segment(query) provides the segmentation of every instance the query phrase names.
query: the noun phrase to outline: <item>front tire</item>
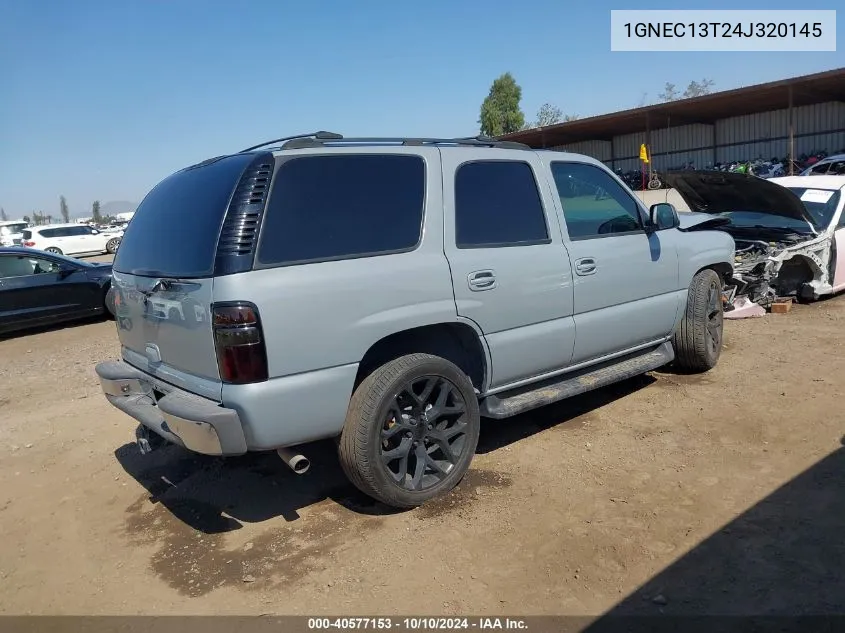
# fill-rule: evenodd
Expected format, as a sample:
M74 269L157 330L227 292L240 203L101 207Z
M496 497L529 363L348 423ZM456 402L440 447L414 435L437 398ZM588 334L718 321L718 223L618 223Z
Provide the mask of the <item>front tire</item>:
M120 243L120 238L112 238L107 242L106 246L106 250L108 254L112 254L116 253Z
M695 275L690 285L685 313L678 328L673 335L672 342L676 357L675 363L678 368L689 373L699 373L708 371L716 365L721 353L723 338L723 323L722 284L719 275L711 269L705 269Z
M384 364L364 379L353 393L339 444L339 459L345 474L360 491L388 505L399 508L412 508L449 491L458 484L468 469L477 445L480 428L480 417L478 403L471 381L456 365L440 357L418 353L404 356Z

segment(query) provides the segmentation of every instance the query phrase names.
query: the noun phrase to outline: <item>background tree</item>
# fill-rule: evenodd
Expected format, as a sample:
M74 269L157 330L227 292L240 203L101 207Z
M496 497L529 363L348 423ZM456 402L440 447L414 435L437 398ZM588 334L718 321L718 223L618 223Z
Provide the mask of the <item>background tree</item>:
M538 109L535 127L542 127L552 125L560 122L563 118L563 113L560 108L549 103L545 103Z
M691 81L683 94L683 98L691 98L705 95L710 93L715 81L706 78L701 81L702 82Z
M5 208L0 207L0 221L7 221L8 219L7 215L4 209Z
M481 104L479 121L481 134L494 137L523 129L525 124L525 117L520 107L521 95L521 88L510 73L505 73L493 81L488 95Z
M664 87L664 91L658 95L659 99L664 102L674 101L681 97L674 83L667 82Z
M92 222L99 224L103 222L103 220L100 209L100 201L94 201L92 205Z
M63 222L68 223L70 219L69 210L65 196L61 194L60 199L60 211Z
M31 222L31 220L29 216L28 215L24 215L22 219L24 219L22 220L28 224L32 223Z
M714 81L710 79L705 78L700 81L691 81L683 93L679 92L675 84L669 82L665 83L664 92L658 95L661 101L666 102L677 100L683 98L690 98L702 96L712 92L711 88L714 86Z
M46 222L47 224L51 224L53 220L53 216L48 214L46 217Z

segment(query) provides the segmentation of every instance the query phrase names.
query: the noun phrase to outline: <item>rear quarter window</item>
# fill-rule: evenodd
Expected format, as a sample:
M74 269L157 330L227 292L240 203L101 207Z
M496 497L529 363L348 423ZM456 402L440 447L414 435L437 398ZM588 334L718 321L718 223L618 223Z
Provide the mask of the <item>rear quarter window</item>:
M273 266L371 256L412 250L420 243L425 199L425 165L422 157L409 155L353 154L336 154L291 158L278 168L260 235L257 259L259 267Z

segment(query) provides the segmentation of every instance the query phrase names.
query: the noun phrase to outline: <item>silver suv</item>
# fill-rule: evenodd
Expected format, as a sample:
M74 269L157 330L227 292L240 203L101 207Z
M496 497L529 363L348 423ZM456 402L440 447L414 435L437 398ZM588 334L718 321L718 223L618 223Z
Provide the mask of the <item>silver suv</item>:
M115 257L110 300L122 348L122 361L101 362L96 369L107 399L138 422L138 442L144 452L165 440L203 454L232 455L275 449L296 473L309 467L298 446L316 440L336 437L342 469L359 489L388 505L411 508L454 487L467 470L478 442L480 417L505 418L675 362L684 371L706 371L716 364L722 345L722 284L731 271L735 245L728 234L712 230L712 216L680 213L666 203L647 209L606 166L588 157L486 139L349 139L322 132L274 141L186 168L160 182L141 203Z

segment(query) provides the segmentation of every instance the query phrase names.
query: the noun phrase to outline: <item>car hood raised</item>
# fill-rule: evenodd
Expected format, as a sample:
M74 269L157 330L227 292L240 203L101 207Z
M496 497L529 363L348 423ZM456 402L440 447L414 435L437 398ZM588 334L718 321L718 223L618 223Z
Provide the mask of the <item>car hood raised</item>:
M693 212L712 214L736 211L763 213L807 222L810 226L815 227L815 223L800 199L787 188L764 179L740 173L704 172L687 171L689 172L661 173L660 177L666 185L676 190Z

